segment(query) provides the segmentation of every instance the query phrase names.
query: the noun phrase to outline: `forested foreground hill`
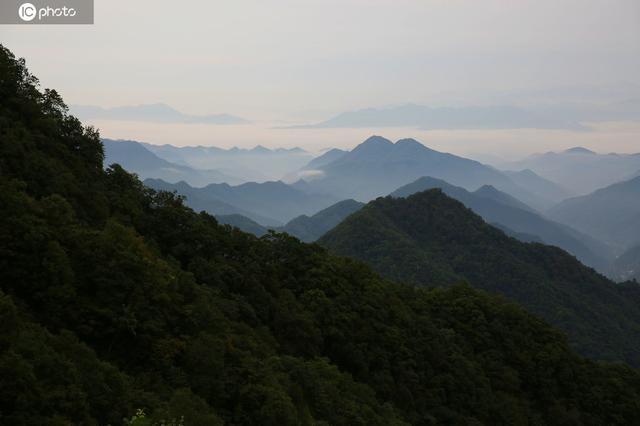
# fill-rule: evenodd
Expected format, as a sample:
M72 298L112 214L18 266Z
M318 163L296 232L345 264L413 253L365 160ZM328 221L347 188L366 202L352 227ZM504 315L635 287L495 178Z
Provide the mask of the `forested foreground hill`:
M530 311L566 332L574 348L583 355L597 359L622 360L636 366L640 365L640 286L636 283L616 284L581 263L574 257L558 248L537 243L525 243L512 238L490 225L458 201L448 197L439 189L433 189L402 198L380 198L370 203L323 236L318 242L338 254L349 256L365 261L386 277L423 286L443 286L466 279L475 287L504 295L521 304Z
M449 289L425 290L387 282L359 262L332 256L319 246L303 244L285 235L270 234L261 239L218 224L212 216L192 212L173 194L153 192L117 165L103 171L103 151L97 133L66 114L66 108L55 91L41 93L21 62L0 46L0 338L0 424L20 425L115 424L255 425L554 424L638 424L640 420L640 373L626 366L598 363L580 358L571 351L560 333L515 305L460 284ZM146 411L146 419L129 421L138 409Z

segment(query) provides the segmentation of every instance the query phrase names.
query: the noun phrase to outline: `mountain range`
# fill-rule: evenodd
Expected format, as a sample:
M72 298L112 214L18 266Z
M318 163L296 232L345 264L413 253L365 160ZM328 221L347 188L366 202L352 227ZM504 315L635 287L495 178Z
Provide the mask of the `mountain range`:
M245 124L249 122L242 118L228 114L192 115L183 113L163 103L150 104L123 106L108 108L90 105L75 105L71 107L72 112L82 119L98 119L132 121L138 121L160 123L214 124L220 125L231 124Z
M291 220L283 227L276 230L285 232L296 237L305 242L311 242L315 241L351 214L364 206L364 204L351 199L341 201L310 216L304 215L299 216Z
M577 130L584 129L583 125L572 119L566 119L556 114L550 114L543 111L534 111L511 105L481 106L469 107L433 107L411 104L382 109L369 108L343 113L317 124L294 126L300 128L339 128L414 127L422 129L504 129L527 128L562 129L572 129Z
M262 182L270 180L279 180L291 172L299 169L310 162L314 157L300 148L282 148L270 149L259 145L251 149L236 148L226 149L210 146L191 146L179 147L171 145L165 145L143 144L147 149L164 159L200 169L212 168L233 176L237 176L245 182L249 181Z
M433 189L402 198L387 197L374 200L352 215L322 237L318 242L335 253L360 259L389 278L423 286L449 285L465 278L475 287L505 295L566 332L575 348L585 355L608 359L622 358L636 365L640 365L640 290L636 284L615 284L578 261L560 249L535 243L522 243L490 225L458 201L448 197L439 189Z
M462 202L465 206L480 216L488 223L501 226L511 231L512 235L517 237L521 236L527 241L535 240L559 247L575 256L583 263L604 273L608 271L613 255L608 247L594 239L565 225L551 221L516 199L490 186L484 186L473 192L449 184L441 180L428 177L424 177L391 193L391 197L406 197L415 193L435 188L439 188L450 197Z
M570 192L572 196L588 194L599 188L605 187L621 181L628 180L637 175L640 170L640 153L634 154L619 154L615 153L601 154L581 147L577 147L560 152L550 152L532 155L522 160L499 165L501 168L515 170L529 169L537 174L558 184Z
M614 184L597 190L587 195L568 199L555 206L547 212L548 216L559 222L569 224L577 229L590 234L616 248L621 252L633 246L640 244L640 175L630 180Z
M116 163L137 174L143 179L150 178L162 179L169 182L185 181L195 186L203 186L208 184L225 182L233 184L242 182L237 178L216 170L206 169L198 169L182 164L178 164L159 157L140 143L134 141L102 139L105 156L104 164L107 166Z
M395 143L379 136L372 136L352 150L346 153L336 153L333 161L322 161L313 174L307 181L315 192L332 194L340 198L353 198L360 201L368 201L378 196L385 195L403 185L410 183L423 176L431 176L473 191L483 185L491 185L517 198L536 209L549 208L555 201L536 194L549 182L541 179L533 186L530 181L536 181L535 176L530 174L529 179L523 179L521 183L528 186L519 186L510 177L496 169L475 161L430 149L413 139L402 139ZM311 170L304 168L308 174Z
M637 86L626 86L625 92L620 92L599 102L579 102L562 100L563 94L553 103L548 102L550 97L558 96L558 93L549 91L543 95L544 102L537 101L525 106L510 104L516 100L520 101L524 98L540 96L542 92L536 94L531 92L514 95L496 98L493 105L467 106L431 106L408 104L383 108L368 108L341 113L327 120L313 124L293 126L297 128L364 128L387 127L412 127L429 130L436 129L518 129L525 128L548 129L565 129L583 131L590 130L589 123L608 121L640 121L640 100L636 97L638 93ZM571 98L577 94L564 94ZM615 97L622 100L612 101Z
M358 210L329 234L341 244L382 260L374 266L387 272L388 258L396 258L406 277L422 277L426 267L442 272L444 283L466 277L476 286L524 297L528 311L511 301L459 282L446 289L410 286L384 279L360 261L334 255L316 244L305 244L284 234L272 233L260 239L217 221L207 213L192 211L176 194L151 189L119 165L105 168L99 133L68 114L62 98L53 90L39 90L38 81L8 49L0 46L0 250L0 424L23 425L332 425L398 426L436 424L467 425L640 425L640 372L620 361L638 362L638 283L612 284L557 248L521 243L492 228L458 202L437 191L419 193L405 199L381 198ZM572 349L562 332L530 312L539 312L570 334ZM599 361L578 356L574 349Z
M233 186L224 183L220 184L211 184L201 188L195 188L184 182L172 184L156 179L146 179L145 184L155 189L175 192L180 195L186 196L186 204L198 211L203 210L213 215L241 214L255 221L264 226L280 226L292 219L303 214L313 214L337 202L335 198L326 195L308 194L280 181L259 183L251 182ZM221 206L226 209L222 211Z

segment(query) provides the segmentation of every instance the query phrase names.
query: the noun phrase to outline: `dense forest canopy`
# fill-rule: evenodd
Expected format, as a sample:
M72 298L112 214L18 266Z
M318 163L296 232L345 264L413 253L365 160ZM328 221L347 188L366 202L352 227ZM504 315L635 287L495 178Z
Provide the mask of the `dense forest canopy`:
M103 151L97 132L70 116L60 96L53 90L38 91L38 82L6 48L0 47L0 250L0 423L13 425L122 424L250 425L561 424L638 424L640 420L640 374L629 366L588 361L571 352L562 334L514 304L460 284L447 289L426 290L388 282L361 263L330 255L320 246L304 244L284 234L269 233L261 239L217 223L213 216L192 211L174 194L152 191L118 165L103 169Z
M365 261L386 277L421 286L444 286L467 279L472 286L508 297L567 333L572 344L579 353L595 359L623 360L635 366L640 364L640 287L635 281L617 285L581 263L574 257L558 248L538 243L524 243L506 235L459 202L447 196L439 189L433 189L402 198L379 198L352 215L320 239L320 243L338 254L352 257Z

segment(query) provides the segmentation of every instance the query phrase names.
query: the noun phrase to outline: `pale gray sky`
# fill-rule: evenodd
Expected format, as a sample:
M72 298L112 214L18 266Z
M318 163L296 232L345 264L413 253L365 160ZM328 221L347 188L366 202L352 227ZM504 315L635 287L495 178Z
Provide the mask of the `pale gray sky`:
M187 114L231 113L256 122L252 126L207 126L98 121L104 136L137 138L152 142L184 144L203 143L225 146L254 144L315 146L353 145L366 130L333 129L287 130L270 128L278 124L321 121L348 110L413 103L428 105L486 105L498 102L521 105L538 102L585 102L616 101L640 96L640 0L235 0L221 1L95 0L95 26L0 26L0 41L18 55L26 58L31 71L40 78L43 86L58 89L68 103L109 107L163 102ZM505 153L538 150L528 145L532 130L524 130L526 138L514 130L496 136L495 131L457 132L442 138L419 130L402 136L419 136L429 145L430 134L438 147L453 151L483 151L482 141L509 140L502 149ZM638 123L614 124L617 133L587 136L559 130L540 144L562 147L582 142L601 151L617 150L640 151Z

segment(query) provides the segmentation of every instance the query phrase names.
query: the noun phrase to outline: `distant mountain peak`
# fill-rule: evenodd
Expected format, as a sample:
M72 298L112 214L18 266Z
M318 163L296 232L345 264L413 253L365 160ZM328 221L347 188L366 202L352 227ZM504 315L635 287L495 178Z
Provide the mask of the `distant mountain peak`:
M596 152L590 150L583 147L574 147L564 151L564 153L571 154L596 154Z
M271 150L261 145L256 145L251 151L255 152L264 153L271 152Z
M372 135L359 145L359 146L366 145L393 145L393 142L381 136L376 135Z
M502 192L498 190L492 185L484 184L486 185L483 185L474 192L479 193L497 193Z
M368 138L363 142L356 146L350 153L357 155L361 154L372 155L376 155L393 150L394 144L390 140L380 136L375 135Z

